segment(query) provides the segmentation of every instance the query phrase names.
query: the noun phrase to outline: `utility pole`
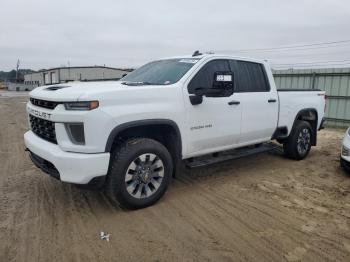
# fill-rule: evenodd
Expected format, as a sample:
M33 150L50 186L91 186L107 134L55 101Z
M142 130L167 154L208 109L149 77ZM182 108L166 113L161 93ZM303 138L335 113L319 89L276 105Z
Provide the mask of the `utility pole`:
M70 61L68 61L68 79L70 82Z
M18 77L19 71L20 61L18 58L17 62L16 71L16 84L18 81Z

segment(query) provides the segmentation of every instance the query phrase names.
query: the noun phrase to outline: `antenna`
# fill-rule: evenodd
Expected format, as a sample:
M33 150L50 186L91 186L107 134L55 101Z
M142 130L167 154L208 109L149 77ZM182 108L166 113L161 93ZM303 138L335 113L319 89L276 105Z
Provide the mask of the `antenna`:
M198 51L200 50L196 50L192 55L192 57L199 56L203 54Z

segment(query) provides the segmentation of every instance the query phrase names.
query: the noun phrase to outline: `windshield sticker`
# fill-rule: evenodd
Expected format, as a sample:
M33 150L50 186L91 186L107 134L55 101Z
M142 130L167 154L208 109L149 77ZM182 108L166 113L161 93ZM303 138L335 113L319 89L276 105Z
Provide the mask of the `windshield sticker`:
M189 63L194 64L198 62L198 59L182 59L178 62L183 63Z

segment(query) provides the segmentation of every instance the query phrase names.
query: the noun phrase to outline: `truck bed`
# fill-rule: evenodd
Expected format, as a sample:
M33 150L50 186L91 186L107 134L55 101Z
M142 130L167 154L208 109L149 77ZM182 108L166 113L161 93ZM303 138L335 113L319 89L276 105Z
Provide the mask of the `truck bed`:
M318 90L314 89L278 89L279 103L279 114L278 127L288 127L288 134L292 128L292 125L297 115L301 110L308 109L313 109L317 112L318 118L318 128L321 124L323 114L325 109L324 104L325 95L325 91Z
M289 89L277 89L278 92L288 92L301 91L305 91L303 92L308 91L323 91L319 89L305 89L291 88Z

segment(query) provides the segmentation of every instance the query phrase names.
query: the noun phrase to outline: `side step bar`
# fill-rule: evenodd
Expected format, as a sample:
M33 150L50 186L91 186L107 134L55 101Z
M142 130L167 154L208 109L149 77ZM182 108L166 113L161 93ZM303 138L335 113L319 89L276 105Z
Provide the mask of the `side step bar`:
M185 160L186 167L191 168L201 167L221 162L231 160L262 153L269 152L275 150L281 152L281 146L275 143L269 142L270 143L265 143L258 146L250 146L223 152L209 155L201 157Z

